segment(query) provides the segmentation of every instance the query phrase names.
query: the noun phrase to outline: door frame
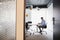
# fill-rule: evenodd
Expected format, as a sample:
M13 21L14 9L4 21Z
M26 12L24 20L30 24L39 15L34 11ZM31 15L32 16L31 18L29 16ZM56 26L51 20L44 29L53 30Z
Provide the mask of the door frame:
M24 12L25 14L24 9L24 0L16 0L16 40L24 40Z

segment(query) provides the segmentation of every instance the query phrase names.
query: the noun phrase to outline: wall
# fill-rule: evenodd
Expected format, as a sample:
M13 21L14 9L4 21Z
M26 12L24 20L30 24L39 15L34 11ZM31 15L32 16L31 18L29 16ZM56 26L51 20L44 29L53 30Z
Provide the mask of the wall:
M31 21L31 10L30 9L26 9L25 12L25 13L29 15L27 17L25 16L26 19L25 20L26 22Z
M0 5L0 39L2 40L6 40L4 39L8 40L11 39L9 40L14 39L15 39L15 30L16 24L15 26L16 22L16 19L15 21L16 17L16 2L14 1L8 1L6 2L1 2Z

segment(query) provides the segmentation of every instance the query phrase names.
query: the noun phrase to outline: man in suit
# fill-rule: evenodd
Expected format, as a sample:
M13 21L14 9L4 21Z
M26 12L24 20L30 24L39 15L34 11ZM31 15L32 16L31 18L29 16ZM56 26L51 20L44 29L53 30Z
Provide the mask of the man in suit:
M43 28L47 28L47 26L46 22L43 18L42 16L41 19L41 23L38 23L41 25L37 25L40 30L39 34L40 33L42 33Z

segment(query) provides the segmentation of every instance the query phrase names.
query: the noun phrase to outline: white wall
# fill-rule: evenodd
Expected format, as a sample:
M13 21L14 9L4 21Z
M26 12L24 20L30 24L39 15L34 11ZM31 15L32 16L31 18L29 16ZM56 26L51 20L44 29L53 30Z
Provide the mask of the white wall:
M26 22L31 21L31 10L30 9L26 9L25 12L25 13L29 15L27 17L25 16L26 19L25 20Z
M32 9L31 12L31 19L33 24L36 24L41 22L41 17L44 17L45 21L47 16L46 13L47 15L47 9L45 8L43 8L38 11L37 9Z
M5 40L5 38L8 38L8 40L10 39L14 39L15 38L15 27L17 26L15 25L16 20L15 19L16 19L16 2L14 1L3 2L3 3L0 3L0 36L2 36L2 37L0 37L0 38L3 38L1 40L3 40L4 39ZM7 40L7 39L6 40Z

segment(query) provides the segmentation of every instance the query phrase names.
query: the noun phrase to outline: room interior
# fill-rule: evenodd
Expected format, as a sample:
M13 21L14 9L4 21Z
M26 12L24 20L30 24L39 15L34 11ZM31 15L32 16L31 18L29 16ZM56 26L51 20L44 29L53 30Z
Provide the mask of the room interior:
M52 0L32 0L34 1L30 0L26 0L26 4L25 15L25 24L27 22L31 22L29 21L33 22L30 24L28 24L33 26L29 26L29 28L27 32L25 29L26 34L25 35L25 40L53 40L53 18L52 20L53 16L53 4ZM39 33L38 32L40 31L38 27L37 28L36 24L41 23L41 19L39 18L44 17L44 19L47 23L47 28L43 30L47 32L47 35L44 31L42 35ZM38 30L37 31L37 29L38 29ZM33 31L31 31L31 30L32 30ZM31 36L30 34L31 33ZM33 35L33 33L34 33L34 34Z

